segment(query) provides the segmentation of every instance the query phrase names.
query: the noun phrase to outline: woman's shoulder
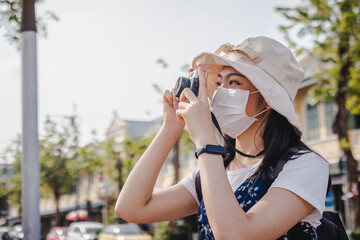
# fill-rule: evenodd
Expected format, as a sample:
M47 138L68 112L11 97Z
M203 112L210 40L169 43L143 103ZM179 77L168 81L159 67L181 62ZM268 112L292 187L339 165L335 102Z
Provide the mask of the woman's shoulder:
M277 187L286 189L294 193L315 207L314 211L302 220L303 221L308 222L315 227L320 224L321 215L325 208L325 200L329 177L329 167L327 162L321 155L309 150L304 151L302 150L288 160L283 169L273 183L270 188Z
M286 163L284 168L289 167L294 167L310 169L314 169L318 171L321 170L328 170L329 165L327 161L319 154L310 150L301 150L297 153Z
M291 180L302 182L309 184L316 182L320 185L324 185L325 188L328 182L329 174L329 166L327 161L320 155L315 152L308 150L302 150L295 154L297 155L292 156L290 160L288 160L284 166L282 171L279 173L277 181L283 181L281 180L289 181L293 181Z

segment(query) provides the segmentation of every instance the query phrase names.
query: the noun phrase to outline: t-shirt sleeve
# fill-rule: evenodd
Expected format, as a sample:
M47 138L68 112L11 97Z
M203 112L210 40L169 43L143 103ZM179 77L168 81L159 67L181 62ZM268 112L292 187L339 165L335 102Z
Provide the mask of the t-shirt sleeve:
M309 153L305 153L296 159L290 160L286 163L283 169L271 186L270 189L276 187L286 189L294 193L315 207L314 211L303 219L303 221L308 221L313 222L314 220L320 224L319 221L325 208L325 201L328 182L329 174L329 170L328 163L321 157L315 153L311 152Z
M179 183L183 185L193 196L199 205L200 205L197 195L196 190L195 184L195 180L198 170L195 170L194 172L187 176L182 179Z

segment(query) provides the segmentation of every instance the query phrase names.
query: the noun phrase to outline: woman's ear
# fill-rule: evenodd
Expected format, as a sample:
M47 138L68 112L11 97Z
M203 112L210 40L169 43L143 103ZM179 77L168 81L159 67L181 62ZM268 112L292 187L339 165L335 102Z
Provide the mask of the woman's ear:
M271 107L267 104L266 104L265 108L269 110L273 108Z

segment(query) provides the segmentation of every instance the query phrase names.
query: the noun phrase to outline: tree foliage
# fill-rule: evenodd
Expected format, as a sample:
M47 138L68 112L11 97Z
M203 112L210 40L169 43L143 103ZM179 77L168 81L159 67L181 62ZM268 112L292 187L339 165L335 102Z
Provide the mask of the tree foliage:
M357 0L303 0L300 6L292 8L276 8L291 23L280 27L285 34L291 46L295 48L298 54L305 53L308 58L318 61L310 76L318 80L310 92L314 104L323 101L332 101L338 106L333 125L333 130L337 134L342 151L347 160L348 178L348 192L358 187L357 178L357 163L352 154L348 133L349 126L348 125L349 111L355 114L360 114L360 2ZM359 197L355 195L350 201L352 210L350 227L359 226L360 221ZM297 37L301 38L307 35L312 40L313 46L309 49L299 45L300 39L290 38L292 31L297 31Z
M312 95L316 102L325 100L336 101L336 96L340 94L344 94L346 99L346 108L355 114L360 114L360 5L359 1L355 0L303 0L302 5L294 8L277 8L278 11L289 20L290 24L279 27L285 34L286 38L298 54L303 53L319 61L312 77L318 80L316 87L312 91ZM300 39L306 36L311 36L313 45L310 49L303 46L299 45ZM298 39L290 38L293 29L297 32ZM345 81L346 85L341 83Z
M2 183L6 187L2 193L2 197L6 197L7 201L12 205L18 207L18 213L21 214L21 158L22 154L21 147L21 137L20 135L6 148L5 153L10 159L9 159L12 163L3 170L3 176L9 174L10 178L5 177Z
M94 138L88 143L85 145L81 147L79 147L78 154L78 167L80 170L80 172L98 172L103 163L102 149L102 143L96 138L96 134L93 134Z
M192 239L191 234L190 228L188 224L182 220L175 220L171 221L167 221L156 223L155 233L154 234L154 240L185 240Z
M50 190L56 202L56 219L58 224L60 219L59 203L60 197L65 194L70 193L71 187L73 187L77 177L76 174L76 170L79 166L78 159L78 134L79 136L78 127L73 119L71 123L63 124L59 124L48 118L45 123L44 127L45 131L44 135L40 141L40 169L42 193L44 196Z
M121 190L126 179L137 161L141 156L149 145L154 137L154 134L149 134L151 135L140 136L134 139L129 137L125 139L122 143L116 143L110 139L102 143L102 147L105 151L105 155L103 156L104 162L104 168L103 168L105 175L109 176L111 180L112 180L118 183L118 190ZM119 152L119 146L121 149Z
M22 0L0 0L0 28L3 28L5 31L5 37L12 43L19 45L20 39L21 16L22 14ZM40 35L47 37L47 21L52 20L58 21L59 19L54 12L50 11L46 11L43 13L36 13L36 19L37 29ZM35 0L36 4L43 2L43 0Z

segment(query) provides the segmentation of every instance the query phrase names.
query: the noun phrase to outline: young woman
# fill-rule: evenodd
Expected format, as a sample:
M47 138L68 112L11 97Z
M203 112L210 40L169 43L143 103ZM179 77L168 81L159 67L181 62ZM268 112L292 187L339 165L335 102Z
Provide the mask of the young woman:
M249 38L237 46L225 44L215 53L202 53L193 59L193 69L198 68L200 80L199 94L197 98L190 89L185 89L177 100L169 90L165 92L163 98L164 122L156 137L133 169L120 194L116 206L116 214L127 221L142 223L171 220L198 213L198 222L202 239L291 239L300 235L300 239L317 239L315 228L319 225L323 210L328 181L328 166L325 160L305 146L301 141L301 129L294 110L293 103L299 85L304 76L303 71L287 47L272 39L265 37ZM197 196L195 182L197 171L182 180L177 184L166 189L153 193L154 186L164 160L180 135L186 122L192 142L196 145L203 200L200 202ZM222 132L229 141L224 148L218 144L210 112L214 114ZM272 174L282 160L286 162L276 179L271 179ZM207 81L204 69L209 73ZM216 79L212 80L216 68ZM209 108L208 96L212 102ZM211 83L216 83L215 89Z

